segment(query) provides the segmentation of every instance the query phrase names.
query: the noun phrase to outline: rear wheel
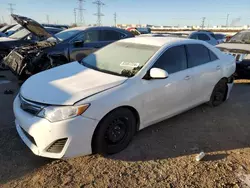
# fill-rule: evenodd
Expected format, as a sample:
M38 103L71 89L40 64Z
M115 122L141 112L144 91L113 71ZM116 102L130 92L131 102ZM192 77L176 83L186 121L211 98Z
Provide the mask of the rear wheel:
M227 82L224 80L220 80L222 81L218 82L214 88L214 89L210 98L209 105L213 107L219 106L221 104L225 101L227 93Z
M104 119L100 122L95 131L93 138L92 145L93 151L94 153L107 154L112 154L117 153L125 149L132 139L136 131L136 120L133 114L129 109L125 108L120 108L113 111L104 117Z

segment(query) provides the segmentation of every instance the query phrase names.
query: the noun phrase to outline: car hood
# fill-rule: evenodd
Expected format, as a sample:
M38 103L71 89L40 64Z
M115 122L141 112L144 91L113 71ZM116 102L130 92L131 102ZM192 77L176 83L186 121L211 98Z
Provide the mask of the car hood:
M237 51L247 51L249 54L250 50L250 44L246 44L232 43L223 43L216 46L217 47L222 50L225 51L225 50L230 52L234 52L233 51L237 53Z
M32 19L22 16L13 14L12 14L11 15L16 22L21 25L32 33L40 38L48 38L53 36L54 38L54 36L47 31L42 25Z
M121 84L129 78L117 76L101 72L85 67L77 62L73 62L37 74L29 78L22 86L20 92L21 96L28 100L40 103L55 105L72 105L78 101L108 89L112 88Z

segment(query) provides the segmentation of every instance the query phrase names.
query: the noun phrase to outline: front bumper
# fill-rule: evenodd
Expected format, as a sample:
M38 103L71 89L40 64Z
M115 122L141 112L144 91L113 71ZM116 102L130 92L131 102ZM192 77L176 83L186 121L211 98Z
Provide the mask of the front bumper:
M58 122L52 123L47 120L43 118L37 117L24 111L20 108L20 104L19 97L16 97L14 104L14 113L16 118L15 122L17 131L21 138L27 146L31 149L34 154L45 157L52 158L67 158L91 154L92 152L91 144L93 133L99 121L80 116L70 119ZM67 140L63 143L61 151L57 152L51 152L51 146L55 143L62 140ZM58 144L62 144L61 142Z

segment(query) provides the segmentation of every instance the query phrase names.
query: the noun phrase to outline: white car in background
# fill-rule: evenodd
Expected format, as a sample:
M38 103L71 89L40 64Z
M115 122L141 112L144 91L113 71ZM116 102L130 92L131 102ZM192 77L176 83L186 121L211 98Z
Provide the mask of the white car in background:
M233 83L232 75L235 71L235 60L232 56L224 54L214 47L202 41L167 37L137 37L122 40L111 44L86 57L80 62L75 62L57 67L37 74L29 78L22 86L19 93L14 102L14 113L16 118L15 122L18 133L27 146L37 155L52 158L69 158L93 153L110 154L116 153L126 148L136 132L139 130L207 102L212 106L217 106L224 102L229 96Z
M171 35L178 36L180 37L192 39L204 41L214 46L215 45L219 44L219 43L215 37L214 33L209 31L201 30L197 31L189 31L177 32L171 33Z

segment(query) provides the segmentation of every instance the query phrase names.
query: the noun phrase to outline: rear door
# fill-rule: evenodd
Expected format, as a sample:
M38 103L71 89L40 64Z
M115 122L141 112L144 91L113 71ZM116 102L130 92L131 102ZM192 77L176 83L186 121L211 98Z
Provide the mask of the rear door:
M186 45L188 60L188 66L191 72L191 76L194 80L192 87L192 99L196 105L200 103L205 102L208 100L215 85L222 77L222 73L220 61L216 55L210 50L205 46L201 44L189 44L187 45Z
M100 30L96 29L91 29L93 30L87 30L83 32L76 37L70 42L69 53L70 59L71 61L75 61L75 60L79 61L83 58L87 56L97 50L101 48L102 46L100 42Z

